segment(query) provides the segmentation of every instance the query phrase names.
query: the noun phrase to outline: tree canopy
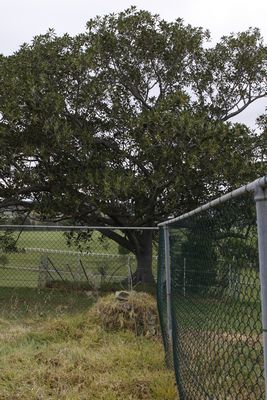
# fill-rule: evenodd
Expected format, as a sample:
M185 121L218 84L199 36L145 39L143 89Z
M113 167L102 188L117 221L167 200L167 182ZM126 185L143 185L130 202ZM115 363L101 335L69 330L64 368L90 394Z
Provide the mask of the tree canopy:
M186 24L180 19L170 23L146 11L140 11L133 7L123 12L95 18L88 21L86 31L73 37L66 34L59 38L52 29L46 34L35 37L31 44L25 44L13 55L0 58L0 207L17 206L27 209L34 209L41 215L53 219L70 219L82 224L129 226L153 226L172 215L177 215L222 192L254 178L258 173L257 152L261 137L242 124L234 124L228 121L267 93L266 67L267 51L258 28L224 37L213 48L209 44L209 32ZM110 237L135 254L149 259L151 234L147 232L125 233L125 237L107 231Z

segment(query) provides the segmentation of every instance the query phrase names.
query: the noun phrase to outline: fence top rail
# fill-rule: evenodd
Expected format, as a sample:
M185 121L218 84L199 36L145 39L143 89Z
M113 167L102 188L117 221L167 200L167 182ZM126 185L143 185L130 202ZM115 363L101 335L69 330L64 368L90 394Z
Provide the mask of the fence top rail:
M267 187L267 176L259 178L254 181L228 193L205 204L191 211L177 217L170 219L158 224L158 227L163 227L181 220L185 219L201 212L208 209L223 203L230 199L235 198L244 194L248 192L249 193L255 191L257 187Z
M78 230L76 231L87 230L99 230L97 231L106 230L156 230L160 229L157 226L153 227L134 227L112 226L68 226L46 225L14 225L10 224L8 225L0 225L0 230L34 230L39 231L37 230L44 231L54 230L57 231L73 231Z

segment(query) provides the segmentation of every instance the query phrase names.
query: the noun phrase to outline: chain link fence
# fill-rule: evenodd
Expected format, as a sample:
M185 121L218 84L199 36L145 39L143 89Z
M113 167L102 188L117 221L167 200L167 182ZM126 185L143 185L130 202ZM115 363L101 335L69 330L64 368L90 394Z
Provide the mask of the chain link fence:
M61 298L60 302L63 308L65 303L75 298L81 304L86 306L99 291L112 290L128 290L134 287L133 277L137 267L137 263L135 255L119 245L104 234L109 231L124 237L130 227L123 230L108 228L95 229L87 227L31 226L1 225L0 230L0 302L3 310L8 303L7 309L19 312L19 306L26 308L29 298L37 298L39 294L47 294L46 299ZM157 227L153 232L155 243L153 247L152 268L155 278L157 265Z
M178 218L169 221L161 226L159 249L158 301L165 347L168 359L173 360L180 400L237 400L265 399L264 360L262 317L261 304L261 286L258 245L257 217L253 190L257 186L252 186L236 192ZM168 297L165 289L169 272L171 281L170 316L167 310ZM169 253L169 271L166 255L166 248ZM168 329L168 322L171 322L171 330ZM165 244L169 243L169 251Z

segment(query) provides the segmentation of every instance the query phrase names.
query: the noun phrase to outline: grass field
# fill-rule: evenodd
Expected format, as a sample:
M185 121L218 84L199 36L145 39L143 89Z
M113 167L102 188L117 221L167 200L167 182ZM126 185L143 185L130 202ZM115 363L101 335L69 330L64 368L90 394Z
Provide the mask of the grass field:
M136 261L133 254L121 254L118 245L114 242L110 240L102 240L99 232L94 232L89 247L84 244L83 249L79 249L73 244L68 246L66 233L57 231L26 231L21 233L17 232L13 232L13 236L17 241L18 252L0 253L0 286L9 287L37 287L40 283L40 272L45 280L59 280L85 282L89 280L93 284L98 285L102 283L121 281L125 279L130 275L130 271L134 271L136 266ZM153 268L156 272L156 251L153 261ZM44 268L49 271L44 274Z
M37 288L44 273L44 263L49 272L48 279L60 281L57 270L64 280L84 283L86 279L83 268L90 280L121 280L129 275L129 259L133 272L135 267L135 258L120 254L118 246L113 243L99 240L99 235L95 234L88 255L67 244L65 235L61 232L48 232L23 232L19 237L17 243L18 252L0 253L0 355L1 359L0 372L0 400L44 400L48 399L77 400L87 399L98 400L146 399L173 400L177 398L174 376L173 372L165 369L164 353L161 340L138 337L129 332L105 332L98 321L90 313L92 302L89 292L77 290L62 290L47 288Z
M129 332L105 332L96 318L90 314L91 300L83 294L77 293L68 294L54 290L22 289L1 289L0 328L0 400L59 400L176 400L177 397L173 373L165 368L163 347L160 340L136 336Z

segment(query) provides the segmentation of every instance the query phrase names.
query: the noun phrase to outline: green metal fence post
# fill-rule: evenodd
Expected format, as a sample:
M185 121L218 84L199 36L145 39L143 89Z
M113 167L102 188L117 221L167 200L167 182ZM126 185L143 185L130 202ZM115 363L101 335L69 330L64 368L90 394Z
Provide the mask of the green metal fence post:
M172 353L172 326L171 305L171 279L170 258L170 253L169 232L169 227L166 225L164 225L164 242L165 252L164 250L165 256L165 262L166 284L166 292L167 314L167 322L168 340L169 348ZM168 356L167 362L168 366L171 366L171 361Z

